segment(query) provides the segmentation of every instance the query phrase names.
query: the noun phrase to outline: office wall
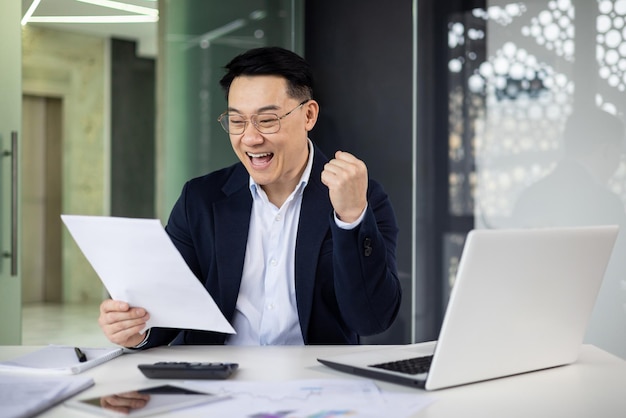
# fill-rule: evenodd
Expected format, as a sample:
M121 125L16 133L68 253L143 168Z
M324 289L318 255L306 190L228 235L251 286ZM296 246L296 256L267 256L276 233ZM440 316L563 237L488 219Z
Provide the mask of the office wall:
M347 0L318 0L305 3L305 57L313 65L316 77L315 95L321 106L319 121L310 136L330 158L338 149L350 152L366 162L369 175L383 184L393 204L400 230L397 249L399 277L403 288L403 299L400 314L390 330L368 341L384 343L407 343L411 338L412 256L414 249L412 244L413 151L412 125L415 112L412 103L413 85L412 0L396 1L391 8L388 3L372 0L360 1L357 8L354 2Z
M155 126L156 66L155 59L136 57L137 42L117 39L111 39L111 190L110 194L111 216L150 218L155 217Z
M103 215L105 210L107 167L107 145L105 135L105 63L106 41L100 38L28 26L23 28L22 37L23 46L22 57L23 92L28 95L59 98L62 102L63 143L61 152L63 164L62 183L62 212L72 214ZM82 302L102 299L102 285L95 273L69 235L64 230L62 244L63 302ZM29 219L21 219L26 224ZM21 157L28 158L28 154Z

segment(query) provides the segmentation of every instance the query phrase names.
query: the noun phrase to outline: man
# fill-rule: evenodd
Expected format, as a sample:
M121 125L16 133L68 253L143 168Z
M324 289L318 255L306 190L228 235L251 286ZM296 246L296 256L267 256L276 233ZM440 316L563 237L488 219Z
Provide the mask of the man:
M125 347L147 348L167 344L232 344L236 345L303 344L357 344L359 337L383 332L392 324L400 306L401 290L397 277L396 252L397 225L390 201L378 183L369 179L365 164L350 153L338 151L330 162L307 137L317 121L319 105L312 97L312 71L307 62L293 52L277 47L256 48L236 57L226 67L227 73L220 82L226 93L229 109L218 118L241 162L187 182L169 218L166 230L188 265L212 296L238 334L232 336L211 332L154 328L140 334L149 315L142 307L131 307L123 301L106 300L102 303L99 323L109 340Z

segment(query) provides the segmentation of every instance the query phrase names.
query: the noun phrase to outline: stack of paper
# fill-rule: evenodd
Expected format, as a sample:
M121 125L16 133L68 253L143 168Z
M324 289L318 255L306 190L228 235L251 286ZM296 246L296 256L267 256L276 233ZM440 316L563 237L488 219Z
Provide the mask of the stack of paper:
M23 418L32 417L45 410L92 386L94 382L92 378L83 376L61 377L39 377L10 375L2 374L0 378L0 416L4 418Z

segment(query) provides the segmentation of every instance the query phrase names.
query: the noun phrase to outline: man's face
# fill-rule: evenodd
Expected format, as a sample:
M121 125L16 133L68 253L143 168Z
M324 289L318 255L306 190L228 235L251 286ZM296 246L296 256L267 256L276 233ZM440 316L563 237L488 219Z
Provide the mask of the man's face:
M228 97L228 113L238 113L248 120L252 114L274 114L280 117L295 108L292 113L280 120L280 129L277 133L266 134L259 132L252 123L248 123L243 134L237 135L229 134L233 149L253 179L267 190L269 188L282 189L295 187L306 165L308 154L307 133L314 126L317 113L317 104L313 101L305 103L302 107L296 108L301 102L287 95L287 83L284 78L276 76L241 76L234 79L230 87Z

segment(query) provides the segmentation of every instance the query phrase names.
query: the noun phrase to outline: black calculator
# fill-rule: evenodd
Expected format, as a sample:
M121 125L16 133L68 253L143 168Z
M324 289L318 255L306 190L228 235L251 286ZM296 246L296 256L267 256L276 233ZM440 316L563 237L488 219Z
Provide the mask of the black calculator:
M238 363L208 362L158 362L151 364L139 364L138 367L145 376L152 379L225 379L231 376L238 368Z

